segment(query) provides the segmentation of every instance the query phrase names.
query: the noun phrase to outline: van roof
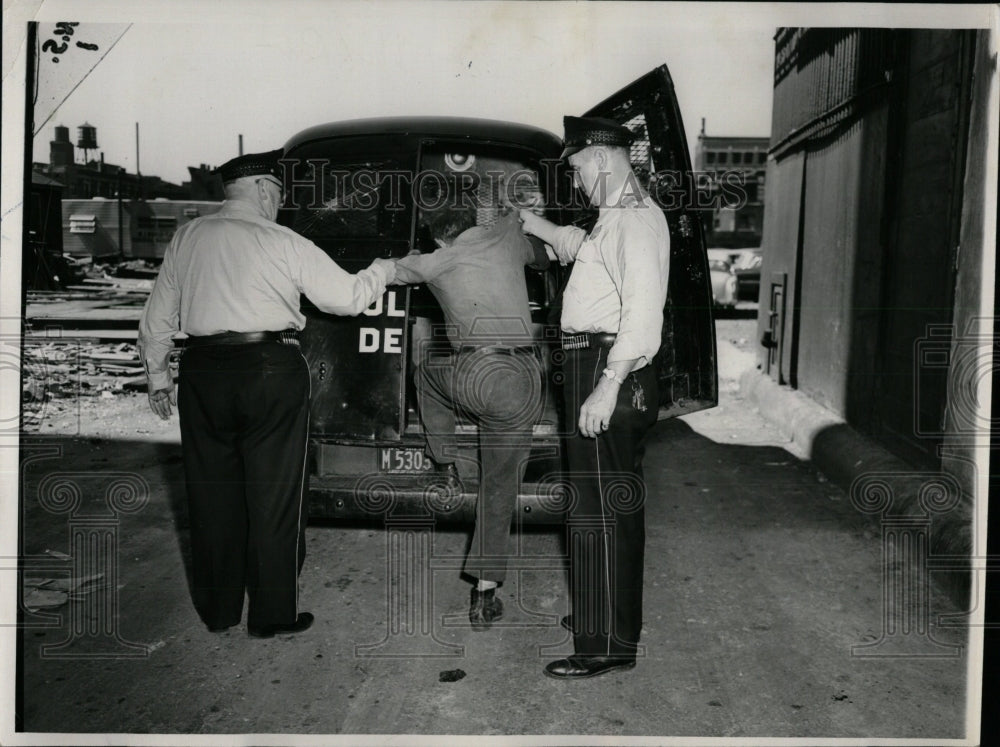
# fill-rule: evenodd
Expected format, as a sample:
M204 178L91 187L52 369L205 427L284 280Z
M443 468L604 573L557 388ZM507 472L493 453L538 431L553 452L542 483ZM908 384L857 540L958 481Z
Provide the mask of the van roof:
M286 152L311 141L358 136L389 135L408 135L418 139L433 138L465 139L478 142L485 141L531 148L544 156L558 157L562 147L562 140L549 131L528 125L485 119L453 117L388 117L347 120L318 125L299 132L287 141L283 147Z

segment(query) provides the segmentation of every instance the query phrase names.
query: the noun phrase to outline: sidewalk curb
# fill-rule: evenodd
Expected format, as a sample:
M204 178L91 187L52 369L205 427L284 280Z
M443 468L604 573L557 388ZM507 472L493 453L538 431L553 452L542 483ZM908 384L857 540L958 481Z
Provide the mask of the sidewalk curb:
M828 478L847 492L853 505L876 521L887 518L924 517L930 524L929 550L931 555L971 557L973 512L969 497L953 491L948 493L953 499L945 510L931 519L926 507L933 485L953 483L947 474L935 475L918 469L895 456L878 443L856 431L840 417L799 391L780 385L754 367L743 371L739 377L740 392L752 406L756 407L763 418L776 427ZM955 572L929 574L937 586L964 609L969 603L970 581L969 573L959 570ZM889 506L881 510L871 510L876 488L868 489L862 478L876 478Z

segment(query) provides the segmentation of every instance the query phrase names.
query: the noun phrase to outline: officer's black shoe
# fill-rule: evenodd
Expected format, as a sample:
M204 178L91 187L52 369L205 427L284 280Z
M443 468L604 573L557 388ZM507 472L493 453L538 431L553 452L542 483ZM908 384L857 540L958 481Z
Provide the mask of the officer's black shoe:
M463 487L455 462L447 463L435 463L433 472L429 475L428 479L427 486L433 489L442 491L447 496L452 497L460 495L463 491Z
M482 592L473 586L471 596L469 618L473 631L483 631L489 629L493 622L502 618L503 612L502 601L495 595L496 587L492 588Z
M295 622L289 624L271 625L255 628L248 626L248 633L251 637L260 638L270 638L277 634L294 634L302 632L310 628L314 621L314 617L310 612L299 613Z
M635 667L635 658L629 657L573 655L566 659L562 659L549 663L544 670L544 675L558 679L582 679L598 676L613 671L631 669Z
M573 627L573 615L569 615L563 616L560 620L560 624L563 628L572 633L576 633Z
M233 625L210 625L206 627L208 628L209 632L216 633L221 633L226 631L233 627Z

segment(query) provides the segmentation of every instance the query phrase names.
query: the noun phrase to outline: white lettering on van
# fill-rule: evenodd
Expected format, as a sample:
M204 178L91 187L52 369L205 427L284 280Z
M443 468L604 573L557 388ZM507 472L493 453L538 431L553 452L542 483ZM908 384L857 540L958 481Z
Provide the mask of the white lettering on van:
M388 291L385 297L380 297L369 307L362 313L367 316L377 316L382 315L384 309L387 316L394 317L405 317L405 308L400 307L396 291Z
M378 352L380 340L380 330L366 327L360 329L359 346L358 351L361 353L369 353Z
M389 328L384 331L384 352L388 353L401 354L402 350L401 343L401 338L403 330L400 328Z
M401 354L403 329L395 328L361 327L359 333L358 353L375 353L382 352L390 354ZM363 314L370 317L379 316L405 318L406 313L405 308L398 296L396 291L388 291L385 295L377 299Z
M387 308L387 315L391 317L405 317L405 308L399 308L397 305L397 295L395 291L388 291Z
M382 330L375 328L366 327L360 329L358 353L373 353L382 352L390 354L402 354L402 328L389 328Z

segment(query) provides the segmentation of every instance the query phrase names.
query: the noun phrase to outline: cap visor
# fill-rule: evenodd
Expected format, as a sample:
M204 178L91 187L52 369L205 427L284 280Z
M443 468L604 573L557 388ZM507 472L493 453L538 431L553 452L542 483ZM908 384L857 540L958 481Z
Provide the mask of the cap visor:
M560 156L560 160L566 159L568 157L580 151L587 146L566 146Z

